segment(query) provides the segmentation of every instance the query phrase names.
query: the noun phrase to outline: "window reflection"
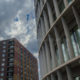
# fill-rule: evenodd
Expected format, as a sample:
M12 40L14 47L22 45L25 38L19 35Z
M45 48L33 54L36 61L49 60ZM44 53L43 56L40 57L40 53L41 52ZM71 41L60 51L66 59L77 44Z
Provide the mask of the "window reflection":
M72 42L74 51L75 56L78 56L80 53L80 29L76 29L73 33L72 31L71 38Z
M64 59L65 62L69 60L69 53L67 47L66 39L64 39L62 45L62 47Z

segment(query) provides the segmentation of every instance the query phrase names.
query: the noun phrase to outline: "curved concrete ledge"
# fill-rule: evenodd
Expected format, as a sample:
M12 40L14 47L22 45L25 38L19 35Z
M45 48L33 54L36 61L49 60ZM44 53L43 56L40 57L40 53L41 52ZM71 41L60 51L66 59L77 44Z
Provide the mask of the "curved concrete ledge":
M62 64L55 68L50 72L45 75L42 79L43 80L50 75L60 69L61 69L69 64L73 63L75 61L80 60L80 56L76 57L68 61L63 64Z
M60 15L55 21L55 23L54 21L51 27L42 41L41 46L40 44L39 53L40 51L40 50L44 42L48 35L51 31L53 28L61 18L66 12L67 11L72 7L73 4L74 6L75 0L73 0L63 11Z

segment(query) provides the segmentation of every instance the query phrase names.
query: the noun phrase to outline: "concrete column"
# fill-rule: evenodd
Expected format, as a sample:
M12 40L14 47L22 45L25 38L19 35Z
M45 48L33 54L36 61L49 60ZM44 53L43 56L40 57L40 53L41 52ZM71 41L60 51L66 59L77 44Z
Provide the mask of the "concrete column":
M44 69L44 76L47 72L47 68L46 59L44 48L43 49L44 45L42 48L43 57Z
M46 54L44 49L44 45L42 48L43 52L44 63L45 69L45 74L48 72L47 68L48 69L47 67L47 63Z
M41 11L43 7L43 5L42 0L40 0L40 1Z
M45 74L45 65L44 57L43 53L44 55L43 50L42 48L41 53L42 60L43 70L43 77Z
M40 47L40 36L41 38L40 33L40 26L38 25L39 26L38 29L39 32L38 33L39 45Z
M40 42L41 45L42 39L41 27L39 23L39 32L40 38L39 36Z
M53 64L52 68L55 68L56 67L58 63L57 62L56 53L54 45L54 40L49 34L48 39L49 37L49 42L50 48L52 59L52 64Z
M46 54L47 62L48 72L50 72L51 68L51 61L50 58L51 60L50 55L50 51L48 46L46 42L45 41L45 46Z
M72 7L73 12L77 23L80 30L80 15L79 15L74 7Z
M43 11L44 22L45 26L46 32L47 33L49 29L49 23L48 18L45 11Z
M60 14L60 13L58 5L57 0L53 0L53 2L56 14L57 18Z
M72 76L72 74L70 68L67 66L66 65L66 70L68 78L68 80L74 80Z
M49 18L50 23L50 27L52 27L52 24L54 20L53 17L53 13L51 9L50 5L47 1L47 6Z
M43 72L42 67L41 55L39 55L39 59L40 65L40 70L41 80L42 78L43 73L42 70Z
M41 24L42 34L43 38L41 39L44 39L45 33L44 27L43 24L43 20L41 18Z
M70 57L70 58L74 58L75 57L73 48L71 40L70 33L68 28L68 24L67 26L65 19L64 21L64 18L61 18L64 30L66 36L68 49Z
M59 54L60 64L64 63L64 58L62 49L60 36L58 32L56 27L54 27L54 29L56 40L58 48L59 53L58 56Z
M40 5L42 5L39 1L39 9L40 13L39 13L40 15L41 11L42 6Z
M44 34L43 33L42 24L41 21L39 25L40 27L40 31L41 37L40 38L41 42L42 42Z
M38 13L37 11L38 15L38 20L39 18L40 12L39 5L39 1L38 4Z
M46 33L44 21L43 17L41 20L43 30L44 36L45 38Z
M44 4L46 1L47 0L44 0Z
M60 71L57 71L58 80L63 80L62 77L62 75Z

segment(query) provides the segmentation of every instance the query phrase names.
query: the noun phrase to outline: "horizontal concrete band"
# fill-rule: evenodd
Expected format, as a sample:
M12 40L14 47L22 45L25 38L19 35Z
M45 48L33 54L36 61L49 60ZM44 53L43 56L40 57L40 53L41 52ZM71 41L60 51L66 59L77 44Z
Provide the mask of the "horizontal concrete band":
M76 57L75 58L70 60L63 64L55 68L50 72L45 75L42 79L43 80L50 75L55 72L63 68L64 67L68 66L67 65L79 60L80 60L80 56Z

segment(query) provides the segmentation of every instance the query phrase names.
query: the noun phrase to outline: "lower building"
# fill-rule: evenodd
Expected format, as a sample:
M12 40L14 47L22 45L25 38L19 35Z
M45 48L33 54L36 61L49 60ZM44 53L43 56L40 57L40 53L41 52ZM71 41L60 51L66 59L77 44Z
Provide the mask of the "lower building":
M24 46L19 43L19 41L14 38L15 39L12 39L0 41L0 80L38 80L38 71L37 60Z

